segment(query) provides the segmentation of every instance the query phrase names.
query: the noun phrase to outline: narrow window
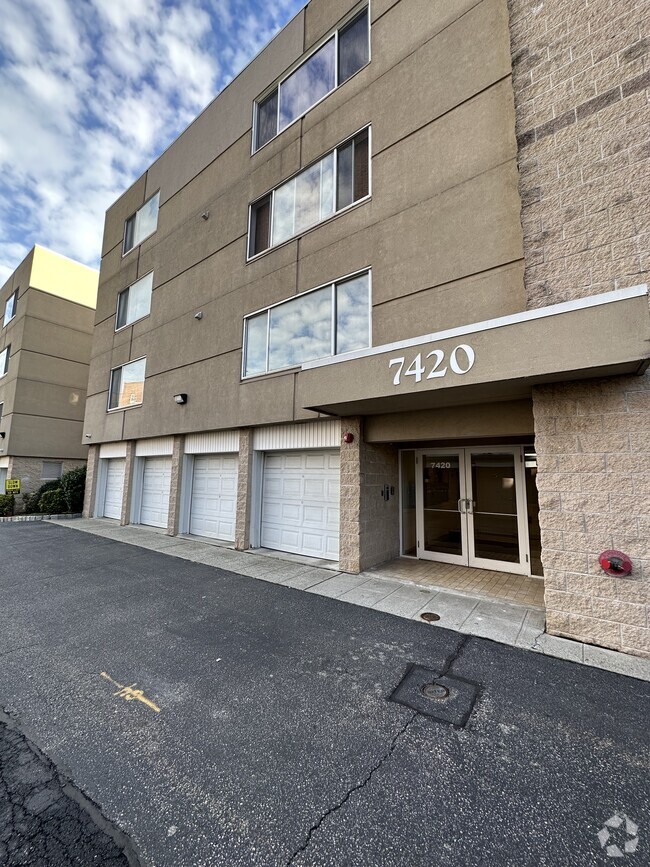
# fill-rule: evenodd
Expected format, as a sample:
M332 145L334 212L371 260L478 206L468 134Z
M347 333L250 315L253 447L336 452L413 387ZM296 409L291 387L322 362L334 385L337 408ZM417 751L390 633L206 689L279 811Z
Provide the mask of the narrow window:
M339 32L338 85L342 84L369 62L369 43L368 10L366 9L362 13Z
M364 130L353 139L338 149L337 196L337 209L342 209L369 194L369 163L368 130Z
M18 295L18 290L16 290L6 301L4 314L3 327L6 326L11 319L13 319L16 314L17 303Z
M10 345L0 352L0 376L4 376L8 371L10 351Z
M148 315L150 311L153 279L153 271L136 282L119 294L116 321L116 330L132 323Z
M112 370L110 380L108 409L125 408L141 404L143 400L143 392L145 376L146 358L142 358Z
M277 133L277 128L278 120L277 116L278 106L278 92L277 87L270 95L257 105L256 132L256 138L255 149L257 150L273 138Z
M251 207L251 219L249 249L249 257L253 256L263 251L269 247L270 243L270 219L271 195L269 194Z
M125 254L138 245L147 237L156 231L157 227L159 207L159 192L153 196L133 215L125 221L125 226L123 250L123 254Z

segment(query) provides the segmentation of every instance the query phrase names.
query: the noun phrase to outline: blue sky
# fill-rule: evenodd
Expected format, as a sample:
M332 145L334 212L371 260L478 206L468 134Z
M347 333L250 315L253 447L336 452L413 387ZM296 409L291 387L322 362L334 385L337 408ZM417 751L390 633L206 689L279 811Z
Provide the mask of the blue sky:
M105 0L2 0L2 25L0 29L0 287L36 242L94 267L98 267L105 210L304 4L304 0Z

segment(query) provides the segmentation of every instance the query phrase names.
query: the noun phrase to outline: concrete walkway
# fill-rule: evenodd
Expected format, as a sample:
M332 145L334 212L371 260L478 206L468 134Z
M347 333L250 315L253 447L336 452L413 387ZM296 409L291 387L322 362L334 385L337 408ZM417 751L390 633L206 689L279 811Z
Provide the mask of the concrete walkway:
M404 579L384 579L368 571L355 575L337 571L334 565L321 560L314 566L314 560L262 549L244 552L236 551L231 547L205 541L192 537L168 536L164 532L138 525L121 526L109 519L77 519L59 522L68 529L85 532L188 560L218 567L235 573L329 597L422 622L422 614L433 613L439 618L431 624L547 655L650 681L650 660L548 635L544 632L545 622L544 610L539 607L477 597L444 589L419 586Z

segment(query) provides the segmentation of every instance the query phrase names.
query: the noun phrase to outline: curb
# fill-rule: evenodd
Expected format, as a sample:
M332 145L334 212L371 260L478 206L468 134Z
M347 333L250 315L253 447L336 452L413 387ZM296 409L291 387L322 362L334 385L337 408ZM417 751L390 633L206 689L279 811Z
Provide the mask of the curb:
M0 523L15 522L35 522L54 519L58 520L75 519L83 517L81 513L65 513L63 514L49 514L27 515L23 515L0 517Z

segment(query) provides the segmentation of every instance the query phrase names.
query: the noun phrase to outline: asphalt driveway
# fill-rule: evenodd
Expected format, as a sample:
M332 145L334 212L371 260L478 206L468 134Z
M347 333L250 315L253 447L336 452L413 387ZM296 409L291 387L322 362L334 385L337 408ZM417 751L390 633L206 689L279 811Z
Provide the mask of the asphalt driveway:
M650 864L650 684L400 618L45 523L0 525L0 706L24 725L37 745L131 838L145 865L232 865L587 865L611 863L615 846L623 857L613 863ZM412 664L434 671L429 680L451 685L451 699L477 683L478 695L464 726L453 726L389 699ZM417 688L411 695L420 709L439 717L458 710L448 698L424 699Z

